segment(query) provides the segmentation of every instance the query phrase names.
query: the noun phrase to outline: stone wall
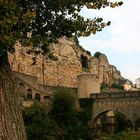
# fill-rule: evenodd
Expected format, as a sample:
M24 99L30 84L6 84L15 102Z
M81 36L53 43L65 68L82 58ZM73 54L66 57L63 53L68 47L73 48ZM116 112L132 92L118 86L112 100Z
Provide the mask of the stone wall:
M21 98L22 102L22 106L29 107L33 104L36 100L44 104L44 106L45 104L48 111L50 109L53 97L53 93L57 91L59 87L58 86L54 86L44 85L38 84L37 79L36 77L28 75L21 73L14 72L15 77L16 75L17 83L17 92ZM71 94L76 97L77 95L77 88L67 88L69 92L69 94Z
M100 115L100 114L105 113L109 111L120 112L124 114L127 118L128 119L134 124L136 120L140 118L140 113L138 109L140 105L140 92L138 91L129 92L111 93L93 94L91 94L91 98L93 99L93 109L92 107L93 112L92 117L92 121L90 123L91 127L94 127L97 120Z

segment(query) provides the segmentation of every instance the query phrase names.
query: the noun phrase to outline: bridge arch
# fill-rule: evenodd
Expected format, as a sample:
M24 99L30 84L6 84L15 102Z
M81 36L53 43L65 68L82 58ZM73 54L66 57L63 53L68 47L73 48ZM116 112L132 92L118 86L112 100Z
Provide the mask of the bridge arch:
M91 122L94 122L94 119L101 113L105 111L111 110L115 112L115 113L119 112L123 113L130 122L132 122L134 128L135 126L135 121L140 118L140 111L138 109L140 105L140 91L134 92L135 91L131 92L109 93L90 94L92 95L90 96L93 100L92 113L92 117Z
M124 125L120 123L125 123L125 126L124 127L128 126L126 127L130 128L134 128L135 125L134 124L129 116L127 116L127 114L123 112L119 112L115 110L116 111L114 111L110 109L111 110L105 110L96 115L89 123L89 128L98 128L102 126L103 125L102 122L102 118L104 114L106 118L104 121L106 121L106 124L110 124L114 125L112 124L116 125L116 123L118 124L117 128L120 124L121 126Z
M94 117L89 123L89 128L95 128L97 124L98 121L101 117L102 116L112 110L106 110L102 112L101 112Z

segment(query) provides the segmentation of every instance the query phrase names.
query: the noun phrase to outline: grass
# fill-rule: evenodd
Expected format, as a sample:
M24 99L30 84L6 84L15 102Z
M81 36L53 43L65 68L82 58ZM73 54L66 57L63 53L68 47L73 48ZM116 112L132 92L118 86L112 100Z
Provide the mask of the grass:
M122 132L117 134L111 135L107 135L101 136L99 140L140 140L140 132Z

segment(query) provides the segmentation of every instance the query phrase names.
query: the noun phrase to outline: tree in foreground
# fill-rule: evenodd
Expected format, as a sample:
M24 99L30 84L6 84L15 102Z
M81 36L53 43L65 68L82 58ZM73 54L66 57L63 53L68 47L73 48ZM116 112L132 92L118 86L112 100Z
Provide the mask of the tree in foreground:
M5 140L26 140L26 135L20 108L20 103L16 91L16 81L10 68L8 60L8 52L14 53L14 45L17 40L24 46L30 46L30 52L34 52L36 55L41 52L42 54L49 53L48 45L53 42L62 36L72 37L73 35L82 36L87 36L93 33L95 35L96 31L100 31L106 26L110 24L110 22L104 23L102 18L94 18L93 20L85 19L79 15L80 10L85 6L92 9L99 9L103 7L109 6L113 7L113 8L122 4L122 2L117 2L113 3L107 0L54 0L0 0L0 139Z

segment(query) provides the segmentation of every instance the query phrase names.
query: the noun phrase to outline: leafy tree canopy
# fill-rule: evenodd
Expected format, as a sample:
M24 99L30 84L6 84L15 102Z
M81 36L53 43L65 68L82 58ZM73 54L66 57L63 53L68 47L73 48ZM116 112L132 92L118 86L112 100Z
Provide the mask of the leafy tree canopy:
M114 3L107 0L54 0L1 0L0 3L0 55L3 55L4 51L14 52L14 48L12 47L16 41L20 41L22 43L26 46L31 45L34 52L36 48L40 48L47 52L49 51L47 47L50 43L55 42L57 38L64 36L71 37L72 35L83 36L87 36L91 34L91 33L95 35L96 31L101 31L104 27L109 25L111 22L104 23L102 18L86 19L79 15L80 10L85 6L92 9L98 9L103 8L107 6L114 7L122 5L122 2L116 2Z
M28 139L31 140L37 140L41 139L42 140L46 140L57 139L57 134L59 130L59 128L55 122L55 121L50 118L47 113L44 106L39 103L40 102L35 102L35 104L29 108L24 108L23 111L23 117L26 128L27 134Z
M75 99L70 93L70 91L65 88L59 88L55 91L54 96L51 112L50 110L50 114L58 124L63 125L65 125L70 123L72 118L74 117L74 105Z

